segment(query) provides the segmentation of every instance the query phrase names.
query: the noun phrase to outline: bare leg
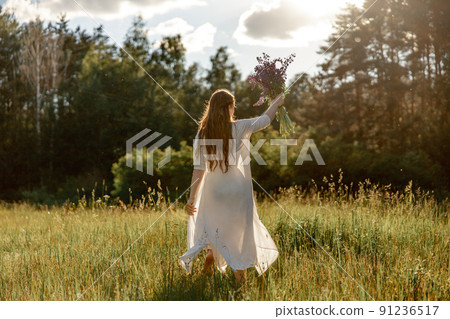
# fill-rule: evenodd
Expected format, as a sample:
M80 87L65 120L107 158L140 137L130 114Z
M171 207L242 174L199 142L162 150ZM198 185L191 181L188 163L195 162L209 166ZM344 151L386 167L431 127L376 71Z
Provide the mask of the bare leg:
M202 272L203 273L208 276L211 276L213 273L214 257L211 249L208 249L207 251L207 255L206 257L204 266Z
M247 276L247 269L243 270L238 270L234 271L235 278L236 280L236 285L238 289L245 281Z

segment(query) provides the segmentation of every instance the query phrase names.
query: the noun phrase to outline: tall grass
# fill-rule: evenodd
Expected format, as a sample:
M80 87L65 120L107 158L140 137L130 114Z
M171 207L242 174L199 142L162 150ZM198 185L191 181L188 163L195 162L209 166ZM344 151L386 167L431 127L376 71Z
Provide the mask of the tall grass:
M295 220L295 222L270 199L262 194L258 195L258 214L277 244L281 255L263 276L259 277L254 269L249 270L247 282L241 289L235 290L233 284L234 277L230 269L223 275L216 270L211 278L204 277L200 272L204 258L204 252L195 260L192 274L187 276L177 263L177 258L186 251L186 226L182 204L178 203L168 210L169 203L160 190L149 190L148 196L131 200L131 204L110 201L108 196L97 197L93 193L88 201L83 195L77 203L56 207L37 207L26 204L0 204L0 300L95 300L371 300L369 293L375 300L448 300L450 295L449 254L448 200L438 203L431 194L409 186L401 192L392 192L388 186L372 185L369 180L359 183L357 193L350 193L347 187L341 183L343 176L331 177L324 179L328 186L307 190L297 187L281 189L272 194ZM146 233L116 262L117 258L147 229ZM165 210L166 212L149 230L148 228ZM345 272L330 258L328 253L344 268Z

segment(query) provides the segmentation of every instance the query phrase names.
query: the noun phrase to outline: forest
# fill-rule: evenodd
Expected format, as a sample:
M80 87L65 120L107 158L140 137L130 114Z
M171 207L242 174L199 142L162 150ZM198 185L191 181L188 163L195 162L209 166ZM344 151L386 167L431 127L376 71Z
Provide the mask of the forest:
M200 119L206 101L216 88L227 88L236 95L236 118L259 116L267 105L257 108L251 106L260 97L233 62L226 47L219 47L208 65L187 64L182 36L163 37L158 47L149 42L144 21L137 15L120 46L112 43L100 27L90 32L80 28L70 29L64 14L56 24L37 20L21 24L12 14L0 11L0 199L7 201L28 201L34 203L52 204L79 200L83 194L97 193L127 200L145 193L148 187L160 186L170 192L179 194L189 185L192 169L192 142L197 130L196 123L181 109L179 104L196 119ZM435 192L437 197L445 198L450 188L449 144L450 78L450 2L443 0L387 0L378 2L352 26L364 9L349 5L336 19L333 32L317 53L325 55L315 74L299 74L289 80L290 91L285 100L285 106L296 125L297 146L288 147L288 165L279 165L279 149L266 144L260 149L267 166L252 165L253 176L264 187L270 190L297 185L307 189L318 184L331 185L325 176L342 174L342 182L356 191L359 182L368 180L397 189L410 185ZM152 176L125 166L125 141L146 127L171 137L172 160ZM322 166L313 161L298 165L293 165L305 139L314 140L326 164ZM276 120L270 129L257 133L253 138L280 138ZM163 156L165 150L155 150L155 157ZM151 77L157 80L169 95Z

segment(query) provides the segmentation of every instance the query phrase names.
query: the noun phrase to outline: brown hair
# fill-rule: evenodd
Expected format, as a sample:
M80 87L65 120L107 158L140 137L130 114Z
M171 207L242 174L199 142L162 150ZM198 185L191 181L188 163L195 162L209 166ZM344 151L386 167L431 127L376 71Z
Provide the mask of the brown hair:
M230 115L230 105L235 105L235 99L232 93L225 89L217 89L211 96L207 103L199 125L199 138L210 139L222 139L223 143L223 156L221 160L208 160L210 170L213 171L218 165L224 173L228 171L229 164L228 160L229 148L229 142L232 138L232 119ZM215 154L216 150L215 149L216 145L205 145L206 147L207 154Z

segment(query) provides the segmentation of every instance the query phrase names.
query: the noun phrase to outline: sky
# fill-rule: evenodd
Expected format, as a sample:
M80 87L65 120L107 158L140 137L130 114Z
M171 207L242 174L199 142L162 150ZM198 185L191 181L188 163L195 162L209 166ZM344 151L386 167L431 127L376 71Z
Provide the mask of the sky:
M0 6L13 13L20 22L27 22L39 15L44 21L57 21L63 11L70 20L69 27L74 28L79 26L91 33L100 23L113 42L122 44L126 33L136 15L141 15L145 21L150 42L156 45L163 36L181 34L186 48L186 58L188 65L196 61L204 68L208 68L210 64L209 59L220 46L227 46L232 59L244 77L251 73L257 62L256 57L261 56L263 51L273 57L286 57L293 52L297 56L288 69L288 77L291 81L298 74L305 72L312 74L317 73L316 64L322 61L317 51L332 31L332 24L336 15L349 3L362 7L363 0L223 0L41 0L0 0Z

